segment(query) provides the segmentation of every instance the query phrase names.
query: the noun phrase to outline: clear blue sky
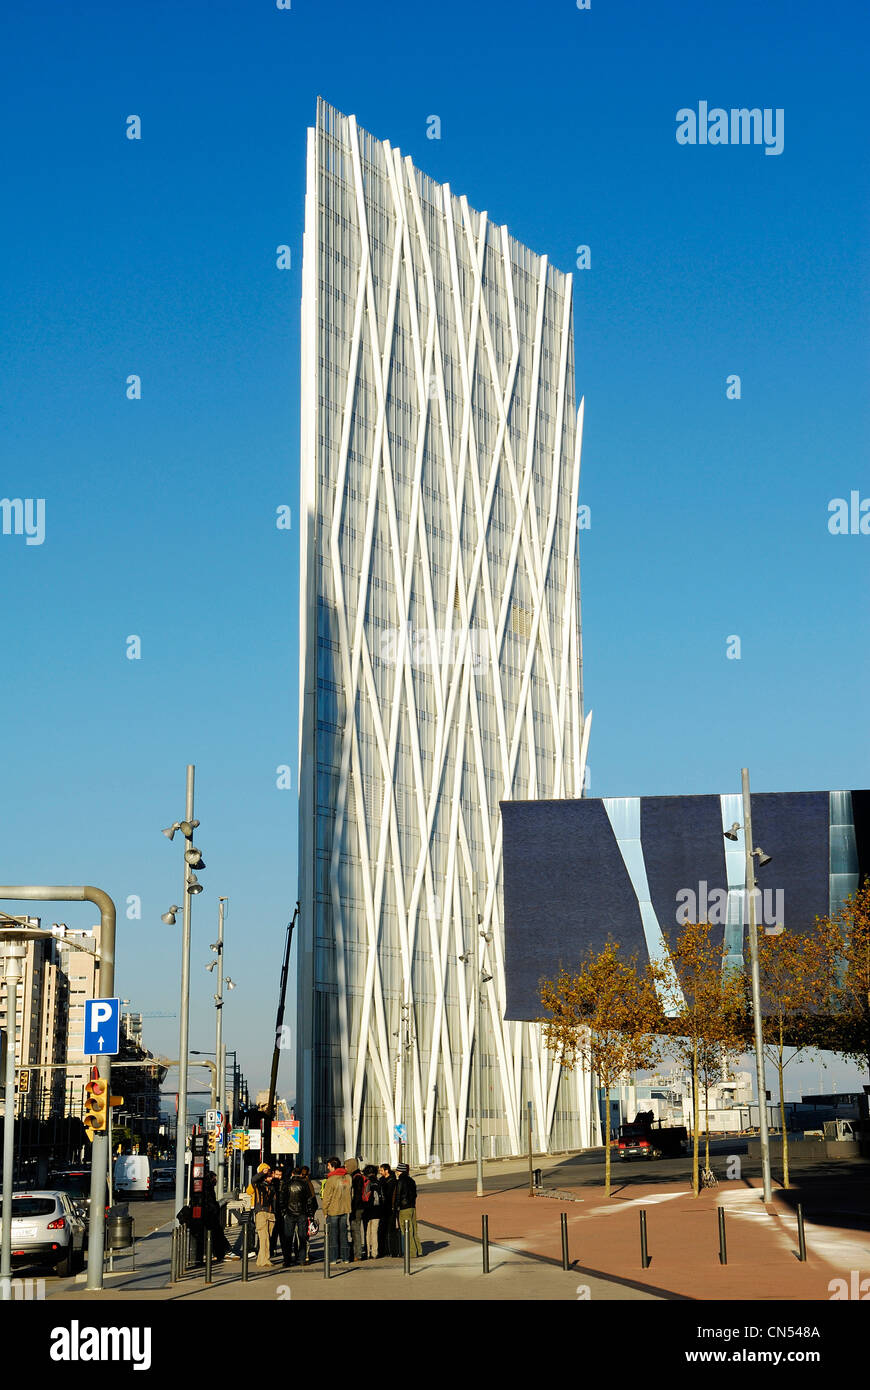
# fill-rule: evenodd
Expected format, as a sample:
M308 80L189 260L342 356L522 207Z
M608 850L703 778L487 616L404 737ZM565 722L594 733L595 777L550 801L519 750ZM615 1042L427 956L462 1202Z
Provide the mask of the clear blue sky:
M96 883L120 904L118 990L146 1012L175 1008L180 936L158 919L180 893L180 852L159 831L183 813L184 764L195 762L206 890L194 904L192 1046L212 1046L211 978L203 970L216 929L218 893L230 896L226 965L240 987L226 1000L225 1029L253 1084L266 1085L283 929L296 897L296 791L276 788L277 766L297 763L298 534L275 529L275 507L298 502L299 311L305 139L318 92L568 271L580 243L591 246L592 269L576 272L577 382L587 403L581 498L593 511L582 554L586 701L593 708L592 795L738 791L740 765L750 765L756 791L868 786L868 536L828 533L828 501L870 491L868 466L867 13L864 5L794 2L716 4L560 3L317 3L152 3L22 7L5 15L2 103L6 209L2 231L2 496L46 499L45 543L1 535L3 879ZM784 109L784 149L677 145L676 111L699 105ZM175 1053L176 1023L148 1024L150 1046ZM57 907L46 916L86 926L91 912ZM141 921L122 916L129 894L142 897ZM741 375L742 399L726 400L726 376ZM275 247L291 245L292 269L276 269ZM125 399L128 375L142 377L142 400ZM128 115L141 117L142 140L125 138ZM126 659L126 638L141 637L142 660ZM427 116L441 117L441 140L427 140ZM741 660L725 659L730 635L742 639Z

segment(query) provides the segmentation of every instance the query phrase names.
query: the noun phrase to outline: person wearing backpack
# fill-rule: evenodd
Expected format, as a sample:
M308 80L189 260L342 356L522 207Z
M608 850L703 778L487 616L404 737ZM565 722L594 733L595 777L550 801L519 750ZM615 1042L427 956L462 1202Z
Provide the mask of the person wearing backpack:
M410 1177L408 1164L399 1164L396 1170L398 1180L395 1195L395 1206L398 1214L399 1228L403 1241L410 1240L412 1253L421 1257L423 1253L418 1234L416 1211L417 1190L415 1181Z
M378 1256L378 1234L383 1207L377 1171L374 1165L366 1165L363 1170L362 1202L363 1206L363 1241L366 1257L370 1261Z

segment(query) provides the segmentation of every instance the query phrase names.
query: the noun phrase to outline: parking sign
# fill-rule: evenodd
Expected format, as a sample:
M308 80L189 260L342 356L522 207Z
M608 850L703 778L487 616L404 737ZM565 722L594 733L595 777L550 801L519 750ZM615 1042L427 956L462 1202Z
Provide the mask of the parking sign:
M97 999L86 1001L84 1008L84 1029L83 1054L94 1056L116 1055L119 1050L120 999Z

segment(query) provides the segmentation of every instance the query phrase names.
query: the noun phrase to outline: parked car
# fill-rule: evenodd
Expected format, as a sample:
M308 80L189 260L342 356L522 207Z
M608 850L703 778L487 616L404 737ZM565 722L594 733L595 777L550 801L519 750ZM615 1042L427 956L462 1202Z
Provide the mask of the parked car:
M79 1167L49 1173L49 1183L51 1188L67 1195L75 1206L81 1209L87 1232L89 1224L91 1168ZM108 1183L106 1183L104 1200L106 1216L109 1210Z
M152 1191L174 1191L176 1178L176 1172L174 1167L164 1165L153 1169L152 1178Z
M67 1276L76 1272L83 1265L86 1229L82 1211L65 1192L54 1190L35 1190L28 1192L14 1193L12 1197L12 1264L53 1265L57 1275Z
M130 1155L119 1155L115 1160L113 1176L113 1187L117 1197L130 1196L137 1196L144 1199L152 1199L152 1175L150 1158L144 1155Z

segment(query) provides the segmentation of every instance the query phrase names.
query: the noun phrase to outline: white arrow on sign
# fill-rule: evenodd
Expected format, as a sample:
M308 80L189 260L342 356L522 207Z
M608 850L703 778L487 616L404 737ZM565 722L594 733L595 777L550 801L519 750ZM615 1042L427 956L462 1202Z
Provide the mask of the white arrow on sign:
M98 1040L99 1044L99 1048L101 1052L103 1048L103 1040L104 1042L102 1035L100 1035Z

